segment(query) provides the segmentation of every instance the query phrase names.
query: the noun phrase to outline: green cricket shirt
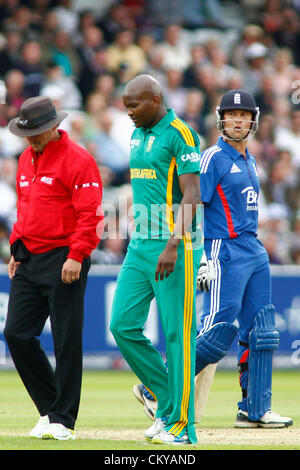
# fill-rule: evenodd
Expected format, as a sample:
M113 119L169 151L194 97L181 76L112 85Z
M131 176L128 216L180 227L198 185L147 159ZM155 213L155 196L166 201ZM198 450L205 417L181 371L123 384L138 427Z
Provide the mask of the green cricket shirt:
M179 207L183 196L179 186L178 176L188 173L195 173L200 174L200 142L197 133L183 121L177 117L173 110L168 110L167 114L152 128L136 128L133 132L130 145L130 170L133 195L133 213L135 229L132 238L142 238L146 239L153 238L167 239L174 229L177 211ZM201 214L199 210L193 221L191 232L195 230L201 220Z

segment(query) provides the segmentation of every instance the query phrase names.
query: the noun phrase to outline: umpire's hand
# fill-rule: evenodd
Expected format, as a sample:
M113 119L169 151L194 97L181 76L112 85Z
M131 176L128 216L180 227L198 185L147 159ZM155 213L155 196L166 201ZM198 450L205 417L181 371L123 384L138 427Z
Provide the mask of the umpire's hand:
M21 262L16 262L13 256L11 256L11 258L7 266L8 274L9 278L11 279L13 278L20 263Z
M62 273L61 278L63 283L70 284L78 280L80 276L81 268L81 263L75 260L71 259L67 259L62 268Z

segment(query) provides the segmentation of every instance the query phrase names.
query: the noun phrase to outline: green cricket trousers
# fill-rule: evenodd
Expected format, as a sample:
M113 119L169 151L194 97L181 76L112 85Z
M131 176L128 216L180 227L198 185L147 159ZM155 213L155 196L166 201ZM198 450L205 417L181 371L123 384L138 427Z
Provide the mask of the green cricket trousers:
M128 247L128 251L118 277L112 308L111 331L121 352L131 368L140 380L158 400L158 405L156 417L168 417L167 430L180 437L187 431L191 443L197 442L194 421L194 385L195 363L196 321L196 277L203 249L193 249L190 235L186 234L177 249L178 255L174 272L162 280L155 281L155 272L159 256L165 247L166 240L132 239ZM165 337L167 362L167 368L161 355L154 347L151 342L143 333L144 325L147 319L150 303L154 297L156 298L161 322Z

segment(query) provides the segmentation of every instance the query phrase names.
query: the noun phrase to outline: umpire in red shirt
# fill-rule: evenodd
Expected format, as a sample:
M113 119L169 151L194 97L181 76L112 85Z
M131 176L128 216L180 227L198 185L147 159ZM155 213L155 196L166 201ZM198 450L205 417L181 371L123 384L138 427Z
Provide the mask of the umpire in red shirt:
M84 149L71 140L66 132L58 129L59 124L68 115L64 111L57 112L50 98L40 96L26 100L21 107L19 116L9 122L9 130L14 134L25 138L29 145L20 156L16 178L17 204L17 220L13 228L10 239L12 256L7 268L11 283L8 311L4 334L16 368L40 415L40 419L29 435L34 437L66 440L75 438L74 429L79 407L82 377L82 338L84 297L91 252L97 245L102 232L103 214L101 209L102 191L102 181L94 158ZM53 369L37 338L41 333L48 317L50 317L56 365Z

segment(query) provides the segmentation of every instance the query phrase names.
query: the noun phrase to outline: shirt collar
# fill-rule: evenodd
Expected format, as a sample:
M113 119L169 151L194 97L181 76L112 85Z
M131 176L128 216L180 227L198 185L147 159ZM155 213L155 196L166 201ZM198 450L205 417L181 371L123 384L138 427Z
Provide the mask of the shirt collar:
M244 158L244 155L239 152L233 147L225 141L223 141L225 140L221 137L220 136L217 142L217 145L223 149L226 153L230 155L230 157L236 160L241 156ZM246 158L248 159L250 155L246 146L245 155L246 153Z
M63 145L65 145L68 139L68 134L65 130L59 129L60 139L56 141L57 140L51 140L46 146L43 153L37 155L42 156L47 156L58 151L61 151ZM32 146L29 146L32 155L34 156L36 155L34 150L33 150Z
M156 134L159 135L166 129L173 120L177 118L175 111L172 109L167 109L167 113L156 125L151 128L143 128L145 132L151 132Z

